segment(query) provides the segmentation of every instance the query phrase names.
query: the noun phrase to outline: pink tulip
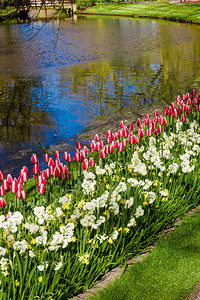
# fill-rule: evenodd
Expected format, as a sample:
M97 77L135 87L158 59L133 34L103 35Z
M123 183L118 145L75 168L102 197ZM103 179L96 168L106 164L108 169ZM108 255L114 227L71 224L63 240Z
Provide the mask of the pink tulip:
M145 126L150 124L150 118L148 118L144 120L144 124Z
M190 97L188 91L186 94L186 99L188 99Z
M112 134L111 130L107 130L106 136L107 138L112 135Z
M111 143L112 141L112 137L110 135L107 139L107 143Z
M12 214L10 210L7 214L7 221L10 217L11 219Z
M183 101L184 100L185 100L186 97L184 93L182 96Z
M173 114L172 114L174 118L177 118L178 117L178 113L177 109L174 109Z
M172 108L175 108L175 104L173 102L171 105Z
M177 105L180 105L181 98L179 94L177 97Z

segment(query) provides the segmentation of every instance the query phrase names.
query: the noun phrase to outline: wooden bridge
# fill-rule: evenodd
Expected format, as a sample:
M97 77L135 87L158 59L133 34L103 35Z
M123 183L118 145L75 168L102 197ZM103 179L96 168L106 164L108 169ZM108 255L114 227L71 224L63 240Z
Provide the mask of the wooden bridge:
M66 9L69 10L70 8L72 12L76 10L75 0L29 0L30 6L30 8L39 9L64 9L62 10Z

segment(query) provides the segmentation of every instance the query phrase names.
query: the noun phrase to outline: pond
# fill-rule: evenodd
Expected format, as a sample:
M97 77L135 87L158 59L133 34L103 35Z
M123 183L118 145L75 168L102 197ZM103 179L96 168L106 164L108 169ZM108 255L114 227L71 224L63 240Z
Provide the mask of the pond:
M130 111L140 112L141 108L148 107L161 103L166 104L175 100L177 95L195 88L198 90L200 83L200 26L161 21L116 17L76 16L72 18L42 22L11 24L0 24L0 126L1 130L0 139L0 168L6 175L9 171L13 176L18 176L20 168L25 164L32 169L30 159L32 152L42 156L43 151L41 144L50 149L56 145L62 145L63 152L74 149L77 133L88 128L94 121L97 125L99 120L118 118L122 115L126 116Z

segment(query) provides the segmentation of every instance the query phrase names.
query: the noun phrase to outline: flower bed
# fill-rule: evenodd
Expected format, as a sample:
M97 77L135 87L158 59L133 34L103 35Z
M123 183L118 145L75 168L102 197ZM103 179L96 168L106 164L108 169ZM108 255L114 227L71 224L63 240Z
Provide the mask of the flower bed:
M170 107L166 107L163 116L156 110L152 119L148 114L143 122L138 118L138 134L132 132L134 126L130 123L128 128L122 120L119 132L112 133L109 129L106 134L106 144L97 134L92 142L90 151L78 141L73 163L70 155L65 151L62 164L59 151L55 152L54 158L45 153L44 159L47 164L47 170L40 171L39 164L36 154L32 155L34 179L28 179L28 171L26 167L22 168L18 179L12 179L10 173L5 180L3 175L0 171L0 180L2 180L0 205L2 210L0 217L0 234L1 238L0 261L1 299L66 299L91 286L98 278L102 274L137 254L142 249L156 240L158 232L173 221L177 217L184 213L199 203L199 156L200 152L199 101L195 91L177 98L177 109L173 102Z

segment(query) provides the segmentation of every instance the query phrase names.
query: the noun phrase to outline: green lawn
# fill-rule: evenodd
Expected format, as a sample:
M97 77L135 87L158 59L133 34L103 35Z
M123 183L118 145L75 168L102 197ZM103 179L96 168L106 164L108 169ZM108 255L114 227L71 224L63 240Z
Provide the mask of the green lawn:
M80 13L92 14L113 15L119 16L140 17L158 18L165 19L196 23L200 23L200 6L173 5L173 4L145 4L99 4Z
M200 280L200 211L191 216L185 217L183 223L168 237L166 239L162 239L159 243L147 257L147 258L131 267L124 276L110 284L108 288L100 290L99 295L88 298L91 300L111 300L115 299L122 300L144 299L153 300L180 300L185 298Z

